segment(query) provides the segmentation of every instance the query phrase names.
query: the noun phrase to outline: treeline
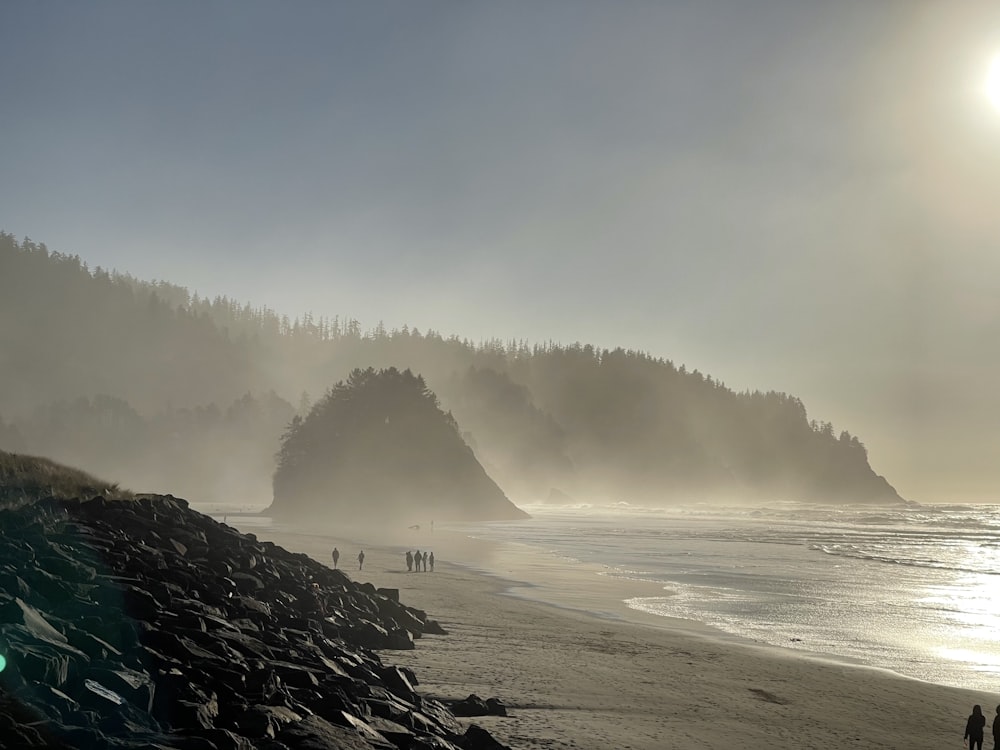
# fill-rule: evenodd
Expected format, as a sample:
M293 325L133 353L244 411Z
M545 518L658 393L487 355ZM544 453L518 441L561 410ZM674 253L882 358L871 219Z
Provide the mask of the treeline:
M295 413L301 414L354 369L399 367L420 374L454 416L467 443L507 495L522 502L544 499L554 487L581 500L599 499L661 501L719 498L727 500L784 498L864 502L899 500L894 490L871 469L859 438L809 419L803 403L787 393L734 392L719 380L642 352L600 349L589 345L490 340L477 342L408 327L367 329L351 318L288 317L224 297L207 300L171 283L142 281L115 271L89 267L81 258L49 251L44 245L0 234L0 448L50 456L149 490L176 488L178 477L190 477L192 499L231 499L231 486L265 503L280 437ZM253 478L243 485L227 485L230 477Z
M103 395L56 401L33 409L29 416L12 423L0 422L0 450L45 456L107 476L114 476L122 485L137 491L161 489L183 497L257 505L266 504L277 440L296 413L292 405L272 392L259 397L246 394L221 409L214 404L192 408L168 408L150 415L142 415L120 398Z

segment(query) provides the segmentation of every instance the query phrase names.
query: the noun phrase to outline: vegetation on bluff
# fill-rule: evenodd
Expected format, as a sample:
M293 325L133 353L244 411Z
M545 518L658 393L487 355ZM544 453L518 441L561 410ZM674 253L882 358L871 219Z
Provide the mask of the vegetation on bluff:
M0 508L10 508L34 502L43 498L69 499L102 496L112 499L129 499L133 495L115 483L106 482L77 469L60 465L46 458L20 455L0 450Z
M141 490L169 490L197 500L241 498L262 505L269 499L275 452L291 419L308 415L313 398L356 368L407 368L420 373L461 426L463 437L503 492L517 500L544 500L554 487L583 500L615 499L667 502L691 499L900 502L895 490L871 468L865 447L855 435L809 418L804 404L792 395L773 392L735 392L718 379L646 353L585 345L490 340L477 343L411 328L362 330L357 321L306 316L295 320L222 297L207 300L166 282L146 282L99 268L91 270L79 257L50 252L45 246L0 232L0 433L0 448L49 456L106 475Z
M274 502L268 512L277 516L332 515L339 519L494 520L525 517L487 475L461 437L454 418L440 409L437 397L427 387L423 378L406 369L355 369L346 380L338 382L304 417L295 417L283 438L273 482Z

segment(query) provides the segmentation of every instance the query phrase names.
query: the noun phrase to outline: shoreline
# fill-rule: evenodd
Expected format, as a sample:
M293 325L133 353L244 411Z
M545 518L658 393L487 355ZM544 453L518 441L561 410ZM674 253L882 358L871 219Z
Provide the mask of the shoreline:
M474 720L513 748L547 748L551 750L652 750L703 743L762 750L775 747L936 748L960 741L965 718L974 702L983 705L990 717L997 695L937 685L876 668L829 659L799 650L758 644L691 621L674 620L633 610L604 587L624 592L621 579L610 581L582 563L560 567L538 550L523 545L477 539L453 530L386 535L381 531L343 529L333 536L308 529L247 527L240 529L330 565L330 549L340 547L342 566L353 579L400 590L400 601L427 611L450 635L418 639L415 651L381 653L384 662L413 668L421 682L418 692L446 701L461 700L473 692L483 698L497 697L509 707L509 718L478 717ZM413 548L435 551L436 572L407 573L402 553ZM365 568L359 574L355 557L362 545L366 552ZM663 589L655 583L635 581L635 591Z

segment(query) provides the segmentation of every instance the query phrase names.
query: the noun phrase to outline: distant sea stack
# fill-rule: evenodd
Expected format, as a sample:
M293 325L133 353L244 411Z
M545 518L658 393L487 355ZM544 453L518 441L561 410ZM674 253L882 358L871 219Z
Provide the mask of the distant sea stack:
M0 747L21 750L280 750L334 748L393 750L496 750L502 746L480 727L462 725L445 705L416 694L417 677L411 670L385 664L373 650L414 648L413 638L444 631L423 612L400 604L397 592L351 581L346 574L219 523L170 496L106 497L32 500L25 490L24 467L29 465L30 481L53 478L42 473L53 465L25 462L0 452L0 489L16 489L0 502L0 635ZM464 702L455 709L468 716Z
M462 439L455 418L441 410L436 395L427 388L423 378L405 369L355 369L346 381L339 382L304 416L293 421L283 438L273 482L274 501L266 513L276 517L314 522L404 524L427 523L433 520L509 520L529 517L509 500L481 466L470 447Z

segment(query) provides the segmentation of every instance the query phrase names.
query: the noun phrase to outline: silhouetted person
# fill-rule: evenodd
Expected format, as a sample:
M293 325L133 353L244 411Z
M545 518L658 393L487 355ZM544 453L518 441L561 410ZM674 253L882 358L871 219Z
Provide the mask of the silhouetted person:
M418 550L414 552L414 558L415 570L420 573L421 565L422 553Z
M325 617L327 613L326 604L326 599L317 582L313 582L311 585L311 591L318 611Z
M992 731L994 742L994 750L1000 750L1000 705L998 705L996 710L997 714L992 723Z
M969 750L982 750L983 737L986 718L983 714L979 704L973 706L972 714L968 718L965 730L964 738L968 740L969 746Z
M413 563L413 556L412 552L408 550L405 556L407 568L408 572L412 571Z
M362 549L358 554L359 570L362 570L365 557L365 553Z
M422 556L423 571L425 572L427 571L428 559L428 553L425 551Z
M337 569L340 556L340 552L335 546L332 552L333 565L335 569Z
M433 552L431 552L429 556L430 571L432 572L434 571L434 567L435 561Z

